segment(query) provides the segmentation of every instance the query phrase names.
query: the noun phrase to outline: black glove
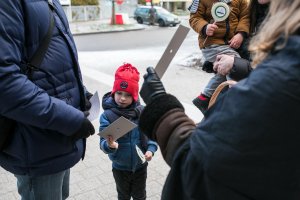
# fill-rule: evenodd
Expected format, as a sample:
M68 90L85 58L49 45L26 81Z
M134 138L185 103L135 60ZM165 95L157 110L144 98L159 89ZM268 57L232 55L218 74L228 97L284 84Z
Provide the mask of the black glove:
M90 99L93 95L93 94L87 91L85 97L85 110L89 110L91 108L91 104L89 100L90 100Z
M147 74L144 75L144 82L141 89L140 94L145 103L148 104L155 98L159 96L167 94L162 83L160 79L156 73L153 67L148 67L147 70Z
M73 141L77 141L79 139L86 138L95 133L95 130L91 122L86 118L89 114L89 112L85 111L84 113L85 117L84 121L82 123L80 128L71 136Z

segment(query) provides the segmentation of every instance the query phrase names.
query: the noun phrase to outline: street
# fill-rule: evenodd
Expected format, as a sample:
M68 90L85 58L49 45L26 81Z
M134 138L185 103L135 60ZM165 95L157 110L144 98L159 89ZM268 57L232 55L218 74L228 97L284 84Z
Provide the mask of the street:
M74 37L78 50L79 51L103 51L120 50L124 50L140 48L151 48L159 46L166 46L170 40L172 35L174 34L178 27L179 26L173 27L165 27L142 25L146 28L144 30L136 31L118 32L110 33L94 34L82 35L78 35ZM189 27L188 23L186 18L183 18L181 24L185 26ZM196 35L196 33L191 29L189 35ZM196 42L193 46L197 46Z
M150 47L163 46L167 45L171 35L176 31L177 27L163 27L163 28L156 26L150 26L144 25L147 29L136 31L118 32L112 33L92 34L75 36L75 40L79 51L100 51L121 50L125 50L130 49Z

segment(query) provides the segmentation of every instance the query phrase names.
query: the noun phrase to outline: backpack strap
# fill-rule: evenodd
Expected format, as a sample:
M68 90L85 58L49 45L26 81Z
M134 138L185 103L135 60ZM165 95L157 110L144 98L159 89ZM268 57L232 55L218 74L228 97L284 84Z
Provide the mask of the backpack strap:
M33 56L30 58L28 63L27 64L27 75L31 80L32 75L32 71L38 71L41 63L42 63L43 60L46 52L48 48L52 35L54 24L54 16L53 18L54 6L52 0L48 0L49 12L50 20L50 24L46 35L43 39L38 48L35 52Z

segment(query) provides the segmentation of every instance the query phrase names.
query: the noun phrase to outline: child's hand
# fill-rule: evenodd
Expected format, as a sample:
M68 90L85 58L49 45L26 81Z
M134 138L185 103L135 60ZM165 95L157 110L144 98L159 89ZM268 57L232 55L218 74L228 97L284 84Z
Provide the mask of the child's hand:
M115 139L114 141L112 136L108 136L108 138L106 140L108 144L109 147L115 149L119 148L118 147L118 143L116 141L115 143Z
M231 48L238 49L241 45L243 41L243 39L244 39L242 34L241 33L237 33L229 42Z
M206 30L206 35L208 36L212 36L213 35L215 30L219 28L218 27L215 23L211 24L208 24Z
M153 157L153 153L151 151L148 151L145 153L145 157L146 161L151 161L152 157Z

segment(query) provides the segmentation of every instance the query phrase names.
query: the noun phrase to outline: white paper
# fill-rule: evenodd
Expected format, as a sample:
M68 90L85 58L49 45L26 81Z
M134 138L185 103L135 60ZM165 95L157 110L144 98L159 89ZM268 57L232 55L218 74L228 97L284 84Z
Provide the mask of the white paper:
M113 140L116 140L124 135L136 127L137 127L137 125L129 120L122 116L121 116L98 134L99 135L104 138L105 138L106 140L109 135L112 136Z
M145 156L140 148L136 145L135 145L137 153L142 162L142 163L146 162L146 160Z
M89 111L90 114L89 115L87 118L91 121L93 121L99 117L100 111L100 103L99 98L97 90L94 95L90 98L91 107Z

